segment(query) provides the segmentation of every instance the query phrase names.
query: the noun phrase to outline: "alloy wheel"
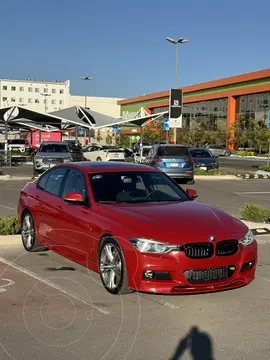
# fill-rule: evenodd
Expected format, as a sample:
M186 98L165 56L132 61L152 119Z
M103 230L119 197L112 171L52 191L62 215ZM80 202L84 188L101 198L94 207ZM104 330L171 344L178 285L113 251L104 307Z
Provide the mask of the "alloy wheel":
M119 285L121 281L122 275L122 262L121 257L119 251L114 244L108 243L101 249L100 262L100 273L102 277L104 283L108 289L112 290L116 289Z
M23 219L23 221L21 233L23 243L26 249L29 250L33 247L35 239L35 231L32 219L30 215L28 213Z

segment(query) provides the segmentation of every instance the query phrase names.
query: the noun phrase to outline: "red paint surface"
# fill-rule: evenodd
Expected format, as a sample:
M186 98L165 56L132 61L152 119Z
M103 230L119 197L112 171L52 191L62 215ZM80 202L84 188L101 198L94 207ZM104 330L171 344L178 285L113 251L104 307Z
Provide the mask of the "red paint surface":
M138 171L142 170L140 166L129 165L114 167L106 166L98 168L93 167L90 163L77 164L69 164L68 166L79 168L85 176L91 207L81 205L73 206L64 201L62 197L53 195L38 188L35 182L28 183L21 193L18 205L18 213L20 217L25 209L30 210L34 218L39 242L45 246L60 254L93 270L98 272L98 248L101 238L106 234L111 234L118 242L124 255L130 287L144 292L163 293L197 293L230 289L248 284L254 279L257 262L257 241L248 246L244 246L240 243L236 254L229 256L215 256L196 259L187 257L184 251L173 251L167 254L143 254L136 250L128 239L136 237L143 237L173 244L182 245L190 243L207 243L209 235L215 237L214 247L218 241L234 239L239 241L244 237L248 230L246 225L224 212L209 205L195 201L171 202L162 203L103 204L95 202L88 176L89 173L95 173L125 171ZM193 284L188 282L183 273L185 270L208 268L212 268L236 265L236 270L231 278L227 280ZM149 269L156 271L169 271L173 279L164 281L144 280L142 275L144 271ZM255 265L249 270L241 271L243 264L255 260ZM144 167L143 171L160 171L149 167Z

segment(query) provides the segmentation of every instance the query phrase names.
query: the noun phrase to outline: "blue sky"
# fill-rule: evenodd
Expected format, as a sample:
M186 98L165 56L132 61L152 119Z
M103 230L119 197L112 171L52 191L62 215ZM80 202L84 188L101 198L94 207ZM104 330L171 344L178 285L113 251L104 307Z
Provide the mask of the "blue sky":
M264 0L184 0L169 0L165 1L149 0L75 0L48 0L44 1L30 0L10 0L1 2L0 42L1 46L0 67L0 78L29 78L55 80L71 79L71 93L75 95L103 96L129 97L172 88L175 84L175 46L165 41L166 36L188 38L191 42L180 46L179 59L179 85L188 85L267 68L270 66L269 26L270 0ZM93 76L93 81L83 82L77 78L86 75Z

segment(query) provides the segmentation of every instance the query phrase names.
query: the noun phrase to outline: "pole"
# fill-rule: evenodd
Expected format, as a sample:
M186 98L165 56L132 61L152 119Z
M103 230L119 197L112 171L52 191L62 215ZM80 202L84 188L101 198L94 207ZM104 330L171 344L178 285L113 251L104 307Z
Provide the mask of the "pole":
M8 157L8 123L6 119L5 124L5 164L7 167Z
M270 141L269 139L269 144L268 153L267 166L269 166L270 160Z
M177 89L179 85L178 86L179 72L179 44L177 41L176 46L176 89ZM177 128L174 128L174 142L176 145L177 139Z

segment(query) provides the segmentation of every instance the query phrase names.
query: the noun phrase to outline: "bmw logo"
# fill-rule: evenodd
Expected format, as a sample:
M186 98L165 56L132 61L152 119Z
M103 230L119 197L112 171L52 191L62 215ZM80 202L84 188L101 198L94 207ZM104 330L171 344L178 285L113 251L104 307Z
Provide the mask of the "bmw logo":
M211 236L210 235L208 239L211 241L215 241L215 237Z

